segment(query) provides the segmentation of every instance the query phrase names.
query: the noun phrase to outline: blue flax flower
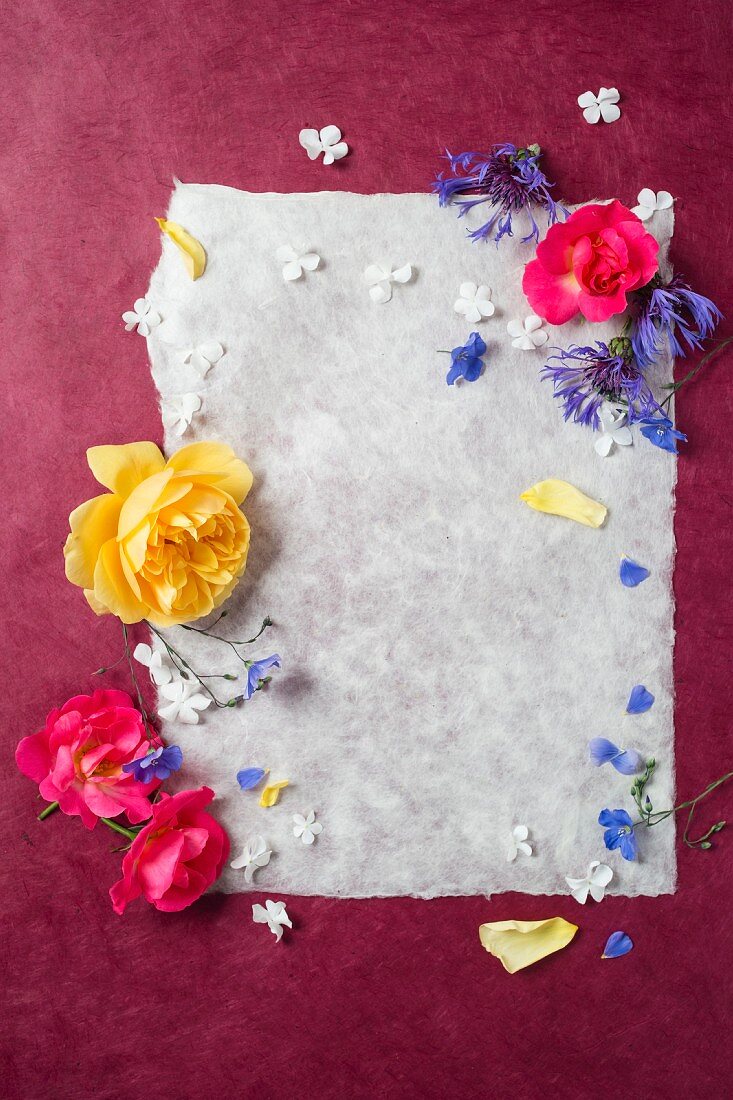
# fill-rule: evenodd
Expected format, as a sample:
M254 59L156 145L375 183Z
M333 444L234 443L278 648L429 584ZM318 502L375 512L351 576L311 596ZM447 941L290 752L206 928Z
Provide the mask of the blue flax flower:
M451 366L446 378L447 385L453 385L458 378L462 378L470 382L477 380L483 370L484 364L481 357L487 352L486 344L478 332L472 332L465 345L455 348L450 352L451 358Z
M247 675L247 682L243 694L244 700L249 700L255 692L261 688L262 684L266 679L268 671L272 668L281 668L281 661L279 655L275 654L257 661L246 661Z
M550 356L541 373L542 380L552 380L555 396L562 404L564 418L598 430L600 426L599 410L606 401L623 404L626 408L628 421L632 423L641 417L651 414L659 408L642 371L633 357L630 341L624 338L614 338L607 344L597 340L595 347L572 345L566 350L556 349L558 354Z
M671 420L663 415L657 418L649 417L642 420L641 434L655 446L671 453L677 454L677 440L687 442L687 436L674 428Z
M174 772L179 770L183 761L183 752L177 745L162 746L150 751L144 756L122 766L122 770L127 773L132 773L137 781L146 784L155 780L165 780Z
M604 836L604 842L607 849L612 850L619 849L623 858L628 861L634 861L637 857L637 843L632 820L629 814L624 809L603 809L599 815L598 822L605 829Z
M622 750L607 738L593 738L589 743L589 754L591 763L596 767L600 767L607 763L611 763L615 770L624 775L633 775L643 767L643 759L637 751L632 749Z
M512 219L520 211L527 210L532 228L522 242L539 241L539 229L532 211L532 206L538 206L547 213L549 226L558 220L558 211L567 216L567 211L556 204L549 192L554 185L548 181L539 166L541 151L537 144L520 149L509 143L495 144L487 153L469 152L453 155L446 151L445 158L449 161L451 175L437 174L431 189L438 195L441 206L449 205L457 194L474 196L457 200L458 216L463 218L475 205L488 204L490 216L484 224L468 234L474 241L492 238L497 244L504 236L513 236Z
M665 285L657 274L641 291L636 293L631 338L635 358L643 369L652 364L665 349L667 339L674 356L684 357L688 351L700 349L705 339L712 335L722 315L711 300L693 291L682 275L676 275Z

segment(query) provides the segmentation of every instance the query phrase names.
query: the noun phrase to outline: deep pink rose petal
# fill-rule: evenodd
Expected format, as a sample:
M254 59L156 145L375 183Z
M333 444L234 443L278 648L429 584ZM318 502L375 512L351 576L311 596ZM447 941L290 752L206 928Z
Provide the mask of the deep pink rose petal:
M579 289L577 281L572 273L560 276L549 273L541 265L537 259L526 265L523 280L523 291L535 313L554 325L561 325L572 319L578 312L577 298Z
M15 755L17 765L22 772L31 779L39 783L47 776L50 770L51 760L48 748L48 739L45 731L25 737L17 745Z
M169 830L152 839L146 845L137 866L137 875L144 895L148 901L159 900L171 886L183 846L183 837L178 831Z

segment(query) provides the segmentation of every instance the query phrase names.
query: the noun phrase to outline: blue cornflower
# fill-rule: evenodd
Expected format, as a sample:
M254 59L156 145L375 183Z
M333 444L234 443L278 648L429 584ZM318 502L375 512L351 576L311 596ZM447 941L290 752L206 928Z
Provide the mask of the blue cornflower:
M168 778L171 773L179 770L183 761L183 753L178 745L165 746L150 751L144 756L122 766L122 770L127 773L132 773L137 781L147 784L155 779L164 780Z
M643 373L634 359L630 341L624 338L615 338L607 344L597 340L595 347L572 345L566 350L556 349L558 354L552 355L541 371L541 379L552 381L555 397L562 402L564 420L570 419L598 431L600 425L599 410L606 401L620 403L626 406L629 424L659 408Z
M723 315L711 300L693 291L682 275L675 275L665 286L658 274L641 290L634 295L634 313L631 334L631 340L635 357L641 367L646 368L655 361L664 350L667 339L674 356L684 357L687 352L701 348L704 340L711 336Z
M623 858L628 861L634 861L637 856L637 843L632 820L629 814L624 809L603 809L599 815L598 822L605 829L604 836L604 842L607 849L612 850L619 849Z
M661 416L656 418L648 417L642 420L641 434L655 446L677 455L677 440L687 442L687 436L674 428L672 422L668 417Z
M453 155L446 151L445 155L454 176L446 178L440 172L432 183L432 190L438 195L441 206L449 205L456 194L476 195L476 197L458 200L459 218L464 216L474 207L487 202L492 212L486 223L468 234L474 240L486 240L492 236L497 245L503 236L513 236L512 217L520 211L527 210L533 229L522 241L539 240L539 229L532 212L532 205L540 206L548 214L548 226L558 221L558 210L567 216L567 211L553 200L549 191L555 185L548 181L539 166L541 151L537 144L520 149L508 142L493 146L487 153L471 152Z
M477 380L482 372L484 364L481 358L487 351L487 345L478 332L472 332L465 344L450 351L451 359L451 366L446 378L447 385L453 385L458 378L462 378L470 382Z
M249 700L255 692L261 688L263 681L268 680L267 673L271 668L281 668L281 660L278 654L274 654L258 661L249 661L245 662L247 670L247 682L243 694L244 700Z

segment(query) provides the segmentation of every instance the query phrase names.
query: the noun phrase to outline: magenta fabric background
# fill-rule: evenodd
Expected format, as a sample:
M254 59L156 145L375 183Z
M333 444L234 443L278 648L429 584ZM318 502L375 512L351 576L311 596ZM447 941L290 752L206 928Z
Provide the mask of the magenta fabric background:
M211 896L180 915L162 915L140 902L119 919L106 894L119 869L110 832L59 816L39 825L34 787L13 768L14 743L41 725L47 709L94 685L89 673L120 654L119 626L91 616L79 591L64 582L61 552L70 508L96 491L83 459L87 445L162 437L143 339L125 333L119 316L145 288L161 246L152 217L165 211L173 177L255 190L425 191L443 148L481 148L500 140L542 143L559 194L571 201L613 195L632 205L641 186L669 189L676 198L675 266L731 313L730 96L724 85L730 44L729 0L598 3L580 0L507 2L197 2L2 2L2 258L3 620L2 830L4 934L3 1093L13 1098L350 1097L722 1096L733 1062L729 1035L733 834L709 854L679 850L679 891L672 898L605 901L582 909L568 898L334 901L292 898L293 931L279 947L250 918L252 896ZM680 793L692 794L731 764L733 626L728 592L733 558L731 467L731 355L721 359L679 400L679 422L692 439L680 458L677 518L677 770ZM576 941L564 953L512 978L480 948L477 931L481 921L559 915L581 923ZM353 152L333 169L310 163L296 141L301 126L340 125ZM602 84L620 87L624 115L613 126L584 124L575 97ZM637 949L625 960L599 961L606 936L619 927L631 933ZM731 814L732 788L706 806L701 821Z

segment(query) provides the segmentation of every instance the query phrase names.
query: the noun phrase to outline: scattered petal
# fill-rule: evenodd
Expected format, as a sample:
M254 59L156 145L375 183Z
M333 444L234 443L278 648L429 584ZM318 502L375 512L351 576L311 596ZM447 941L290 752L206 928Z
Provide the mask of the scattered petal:
M621 749L607 738L593 738L589 743L589 754L591 762L594 766L599 767L609 762L620 773L626 775L633 775L643 767L643 759L637 751L632 749L628 750Z
M506 971L512 974L567 946L576 934L577 926L559 917L536 921L506 921L486 923L478 927L481 945L490 953L500 960Z
M315 160L323 152L323 165L329 165L346 156L349 150L347 143L341 140L341 131L335 125L328 125L319 131L307 128L300 131L299 136L299 142L306 151L310 160Z
M206 253L201 243L179 224L156 216L155 220L163 233L169 237L179 249L183 257L187 272L192 280L196 280L204 273L206 266Z
M161 318L159 313L153 309L149 301L144 298L140 298L135 301L133 309L122 314L122 318L125 322L126 331L136 330L141 335L147 337L151 334L152 330L161 323Z
M512 338L512 346L517 349L531 351L543 345L549 338L548 334L542 327L542 319L535 314L530 314L522 321L514 319L508 322L507 331Z
M606 888L613 878L613 872L610 867L597 861L593 861L589 865L585 878L577 878L566 877L566 882L570 888L571 894L580 904L585 904L589 895L596 901L600 902L604 896Z
M289 785L289 780L284 780L269 784L262 790L259 801L259 805L263 807L268 808L275 806L279 799L281 791Z
M651 188L643 188L638 195L638 205L632 209L632 213L636 214L642 221L646 221L650 219L656 211L663 211L672 207L674 201L672 195L667 191L662 191L655 193Z
M604 122L609 123L616 121L622 114L617 104L621 96L616 88L608 89L601 87L597 95L589 91L582 93L577 100L578 104L583 110L583 116L588 124L595 124L602 118Z
M283 264L283 279L287 282L300 279L304 271L315 271L320 264L320 256L304 247L296 250L288 244L277 249L276 254L276 259Z
M267 847L265 840L262 836L258 835L248 839L241 855L230 863L231 869L245 869L245 882L250 883L256 871L269 864L272 853Z
M465 282L460 285L458 298L454 304L454 310L461 315L470 323L478 323L492 316L495 311L495 307L491 300L491 289L485 285L478 285L472 282Z
M304 844L309 845L313 844L317 835L323 831L323 827L320 823L316 821L316 816L314 811L311 811L305 816L298 814L293 815L293 835L297 838L301 839Z
M527 826L523 825L518 825L513 829L509 848L507 854L507 862L513 862L520 852L526 856L531 856L533 852L532 846L528 843L529 833Z
M221 344L213 341L201 344L185 353L183 360L185 364L190 364L199 375L203 379L211 368L222 358L225 353Z
M593 444L596 451L602 458L608 456L615 446L628 446L633 444L633 437L630 429L626 424L626 411L617 408L609 402L605 402L598 411L601 428L600 433Z
M623 557L620 564L619 571L619 575L621 582L624 586L632 588L637 586L650 576L650 571L631 559Z
M394 270L391 264L385 261L379 264L371 264L365 269L363 277L369 289L369 296L375 303L384 304L392 299L392 283L406 283L412 278L413 270L411 264L406 264Z
M179 676L178 669L172 664L168 655L160 651L154 650L147 643L139 643L132 654L134 659L148 669L151 681L158 686L168 683Z
M169 700L167 705L158 707L158 715L165 720L172 721L177 720L184 724L199 724L199 712L208 708L211 704L212 699L197 691L198 684L189 680L180 679L161 686L159 694L163 698Z
M655 698L653 694L647 690L645 686L641 685L637 685L632 688L627 705L626 712L634 715L647 712L654 705Z
M258 785L268 772L268 769L264 769L257 767L250 767L252 768L243 769L238 772L236 777L239 785L243 791L250 790Z
M520 495L520 499L537 511L556 515L571 519L581 524L596 528L602 527L607 515L607 510L604 505L588 497L569 483L556 479L548 479L534 485Z
M192 422L195 415L202 408L202 399L200 395L192 392L183 394L169 396L162 407L162 419L165 428L175 431L176 435L183 436Z
M284 925L292 929L292 924L286 910L285 903L281 901L277 902L268 899L265 906L257 904L253 905L252 910L253 922L266 924L275 937L278 943L282 937Z
M633 949L633 943L630 937L624 931L618 931L611 934L608 939L601 958L604 959L617 958L627 954Z

